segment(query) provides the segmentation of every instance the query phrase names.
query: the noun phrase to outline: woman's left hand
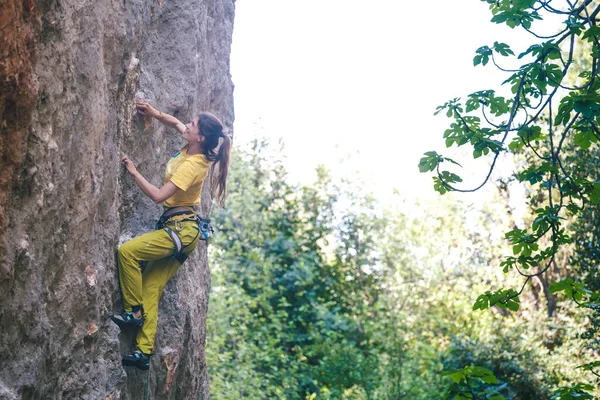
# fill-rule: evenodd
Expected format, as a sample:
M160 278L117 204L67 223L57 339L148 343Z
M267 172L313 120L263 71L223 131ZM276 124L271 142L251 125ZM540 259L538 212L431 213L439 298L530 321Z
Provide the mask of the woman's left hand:
M160 116L161 113L153 107L147 101L142 99L138 99L136 102L136 109L138 113L147 116L156 118Z
M138 172L133 162L126 156L125 155L122 159L122 162L125 166L128 172L132 175L133 175Z

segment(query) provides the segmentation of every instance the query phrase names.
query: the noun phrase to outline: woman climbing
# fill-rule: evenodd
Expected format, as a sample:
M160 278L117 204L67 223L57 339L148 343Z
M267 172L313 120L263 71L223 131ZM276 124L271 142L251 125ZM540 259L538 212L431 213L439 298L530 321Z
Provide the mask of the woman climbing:
M180 132L187 145L168 161L163 186L158 188L148 182L136 169L133 162L126 156L122 160L127 170L134 178L141 190L157 204L162 202L165 210L155 230L130 240L119 247L117 258L124 310L123 314L113 316L112 320L121 327L131 327L138 328L136 339L137 350L122 358L123 365L149 369L149 359L153 352L154 341L157 325L159 300L165 286L188 256L194 251L201 233L194 207L200 204L203 183L213 165L218 164L218 174L214 177L212 188L218 204L222 205L226 196L226 182L231 144L231 139L223 133L222 123L212 114L202 112L196 120L185 125L176 118L158 111L145 101L139 99L136 104L138 114L155 118L166 126L173 127ZM143 270L139 262L149 262Z

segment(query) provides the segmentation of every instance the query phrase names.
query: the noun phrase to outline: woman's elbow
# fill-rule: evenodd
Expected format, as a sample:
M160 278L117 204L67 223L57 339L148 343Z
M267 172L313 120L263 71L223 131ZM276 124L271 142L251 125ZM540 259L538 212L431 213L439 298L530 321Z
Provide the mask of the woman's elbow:
M173 196L177 191L179 189L172 184L168 184L152 193L151 199L157 204L161 203Z
M167 199L164 199L160 196L153 196L151 197L152 201L156 204L159 204L163 202L163 201Z
M150 197L152 201L156 204L162 203L162 202L167 199L163 197L165 196L158 191L157 192L152 194Z

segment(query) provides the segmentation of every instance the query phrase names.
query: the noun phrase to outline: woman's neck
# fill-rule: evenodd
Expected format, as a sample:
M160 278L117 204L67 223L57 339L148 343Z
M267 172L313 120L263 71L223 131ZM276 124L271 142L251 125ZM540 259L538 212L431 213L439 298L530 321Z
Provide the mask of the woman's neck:
M188 155L192 155L201 154L204 152L200 143L195 143L192 145L188 144L186 152Z

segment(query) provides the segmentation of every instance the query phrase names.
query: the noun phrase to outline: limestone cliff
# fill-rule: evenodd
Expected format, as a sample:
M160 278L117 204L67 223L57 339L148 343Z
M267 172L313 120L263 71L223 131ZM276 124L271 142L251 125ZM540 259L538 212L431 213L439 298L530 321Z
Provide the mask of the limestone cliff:
M147 372L121 368L120 356L131 349L133 337L121 333L108 319L112 313L119 312L121 303L114 257L119 242L150 229L161 209L144 196L120 164L121 154L127 154L150 182L160 185L167 160L184 144L175 132L155 123L149 126L133 112L136 95L187 122L203 109L220 116L230 134L233 121L232 85L229 72L229 58L235 0L1 0L0 5L0 387L0 399L145 399ZM156 354L152 361L149 399L208 399L208 378L204 355L207 307L210 278L204 242L167 287L161 301ZM202 208L206 216L211 209L205 186Z

